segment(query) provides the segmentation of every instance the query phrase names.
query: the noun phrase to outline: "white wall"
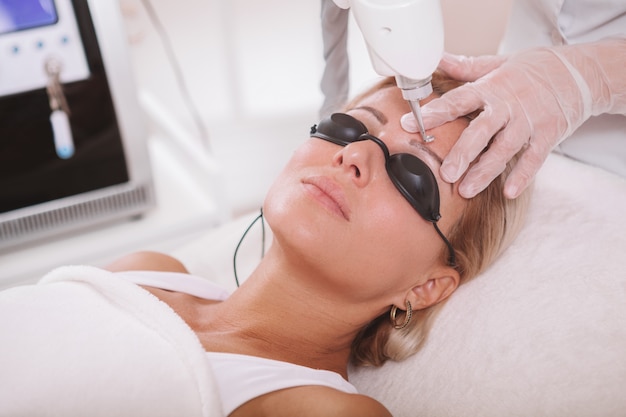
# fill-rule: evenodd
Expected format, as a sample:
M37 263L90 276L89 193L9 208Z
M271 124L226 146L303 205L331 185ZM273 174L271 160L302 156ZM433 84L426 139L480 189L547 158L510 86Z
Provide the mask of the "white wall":
M231 118L264 117L286 112L308 112L320 105L322 97L318 87L323 66L319 12L319 0L296 1L290 0L150 0L167 30L188 83L192 86L191 95L209 122ZM471 55L494 53L504 29L511 0L442 0L446 33L445 46L449 52ZM170 65L163 52L162 44L144 11L140 0L123 0L130 29L134 35L133 50L140 86L147 88L169 101L174 109L184 118L185 109L177 97L178 87L173 81ZM353 86L357 90L374 77L360 34L353 24L350 34L351 63Z
M446 39L445 40L445 49L449 52L457 54L472 55L492 54L497 51L498 45L504 31L511 6L512 0L441 0L444 17Z

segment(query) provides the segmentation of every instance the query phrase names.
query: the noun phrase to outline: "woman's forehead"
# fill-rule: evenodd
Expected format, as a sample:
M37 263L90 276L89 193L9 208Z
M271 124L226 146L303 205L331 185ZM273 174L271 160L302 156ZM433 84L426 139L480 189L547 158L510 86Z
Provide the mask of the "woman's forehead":
M400 89L394 86L385 86L366 95L356 102L354 107L365 105L367 105L375 107L390 113L399 112L407 112L411 110L408 104L403 98Z

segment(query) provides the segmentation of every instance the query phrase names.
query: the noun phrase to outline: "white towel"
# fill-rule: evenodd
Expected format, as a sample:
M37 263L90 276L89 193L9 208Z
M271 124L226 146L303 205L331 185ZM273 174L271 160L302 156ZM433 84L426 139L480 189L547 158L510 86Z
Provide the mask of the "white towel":
M195 334L171 308L148 292L133 284L117 279L108 271L86 266L72 266L57 269L45 276L39 284L12 288L0 293L0 416L91 416L187 416L220 416L221 407L206 354Z

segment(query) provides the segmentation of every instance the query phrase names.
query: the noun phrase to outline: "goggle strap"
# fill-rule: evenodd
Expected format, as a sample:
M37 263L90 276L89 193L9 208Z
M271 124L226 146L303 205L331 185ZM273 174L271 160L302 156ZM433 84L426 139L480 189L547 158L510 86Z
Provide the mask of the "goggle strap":
M433 225L436 231L443 240L446 245L447 245L449 253L448 262L450 266L456 267L456 258L454 250L451 244L438 227L437 223L436 222L432 222Z

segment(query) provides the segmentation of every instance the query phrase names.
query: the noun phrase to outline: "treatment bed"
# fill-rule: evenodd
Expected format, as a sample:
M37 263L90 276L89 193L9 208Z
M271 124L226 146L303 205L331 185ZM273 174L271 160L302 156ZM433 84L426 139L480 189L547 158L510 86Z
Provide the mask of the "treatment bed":
M395 417L436 416L530 416L605 417L626 415L626 217L626 179L552 153L536 179L535 194L527 221L518 239L490 269L458 289L442 309L422 351L402 363L389 362L381 368L350 369L350 380L360 391L381 401ZM135 285L108 277L108 272L86 266L69 266L52 271L37 285L20 286L0 293L0 332L5 338L0 347L0 416L172 416L218 416L222 414L209 364L197 337L169 307ZM217 228L172 252L194 273L234 291L233 251L256 213L252 213ZM261 226L256 224L242 243L236 262L240 280L252 270L261 256ZM270 230L265 239L270 244Z
M423 349L413 357L401 363L389 363L379 369L351 369L350 378L360 391L382 401L396 417L479 416L551 416L626 416L626 186L626 179L557 154L551 154L536 178L535 191L526 224L519 237L495 264L480 276L459 288L442 309ZM234 248L256 213L227 225L174 252L193 273L205 276L232 290L235 286L232 263ZM237 270L240 278L250 272L261 255L261 228L256 224L244 241L237 259Z

